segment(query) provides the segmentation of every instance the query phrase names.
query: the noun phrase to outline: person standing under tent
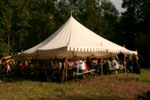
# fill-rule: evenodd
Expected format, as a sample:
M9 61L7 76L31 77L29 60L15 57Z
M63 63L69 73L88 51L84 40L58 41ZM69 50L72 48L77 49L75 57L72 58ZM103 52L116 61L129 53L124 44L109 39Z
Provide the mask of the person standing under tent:
M132 58L133 56L133 73L140 74L141 72L140 71L140 67L141 69L138 59L139 61L138 55L133 54Z
M118 56L120 67L123 67L124 63L124 55L121 51L118 55Z
M127 62L127 70L129 73L133 73L133 59L131 55L128 55L126 60Z

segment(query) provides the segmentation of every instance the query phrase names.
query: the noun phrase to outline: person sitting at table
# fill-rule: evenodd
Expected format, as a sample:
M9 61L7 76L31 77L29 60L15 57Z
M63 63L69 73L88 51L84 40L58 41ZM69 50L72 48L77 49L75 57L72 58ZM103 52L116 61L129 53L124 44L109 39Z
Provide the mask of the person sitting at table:
M19 69L21 73L23 69L23 62L21 60L19 63Z
M26 59L24 62L22 71L25 72L29 71L28 70L28 61Z
M112 68L110 58L106 58L104 61L104 65L103 68L104 74L107 74L105 75L112 73L108 70L111 68Z
M79 73L80 62L79 58L76 58L75 62L74 63L76 71L77 76Z
M73 69L75 66L73 59L72 58L68 60L68 65L69 69Z
M83 60L87 71L90 70L88 68L86 59Z
M111 61L112 65L112 68L119 69L119 65L115 57L112 57L112 63ZM115 73L117 74L118 72L116 69Z
M94 57L93 62L94 70L95 68L97 73L98 69L98 60L99 59L95 58Z
M55 67L57 68L53 71L52 72L52 80L54 80L58 78L58 75L61 70L62 70L63 66L62 61L61 60L57 60L58 66Z
M47 60L46 60L43 65L43 66L47 68L51 66L50 62Z
M94 65L92 57L91 59L89 58L87 58L87 63L88 69L94 69Z
M80 65L79 69L81 72L82 73L87 71L86 68L85 63L81 58L80 61Z

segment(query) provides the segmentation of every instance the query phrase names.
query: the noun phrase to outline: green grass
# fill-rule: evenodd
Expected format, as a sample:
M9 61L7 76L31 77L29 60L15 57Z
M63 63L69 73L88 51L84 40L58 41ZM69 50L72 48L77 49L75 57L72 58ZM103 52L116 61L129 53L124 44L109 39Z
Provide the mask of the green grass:
M125 90L123 90L124 86L129 86L125 84L127 84L131 83L132 86L137 85L138 85L139 82L139 87L143 82L145 85L150 84L150 70L147 71L143 70L142 71L141 75L126 74L122 74L103 76L98 76L95 78L91 78L76 82L68 82L64 84L62 84L51 82L44 82L28 80L20 79L12 79L8 81L2 81L2 83L0 83L0 100L129 100L127 89ZM139 88L138 87L136 91L137 91L143 87ZM133 88L131 91L132 94L132 90L136 89L137 88ZM134 77L139 79L131 79L134 78ZM137 92L133 93L134 94Z
M144 69L139 77L139 81L146 82L150 82L150 70L149 69L145 69L145 71Z
M71 84L65 84L49 83L41 82L23 81L18 81L20 82L10 83L4 83L0 85L0 95L1 99L0 100L37 100L74 100L108 100L114 100L121 97L119 91L115 91L111 89L108 91L99 86L93 87L94 86L88 87L83 85L77 84L79 83ZM113 94L109 95L106 94L110 94L111 91L112 93ZM105 96L106 95L108 96Z

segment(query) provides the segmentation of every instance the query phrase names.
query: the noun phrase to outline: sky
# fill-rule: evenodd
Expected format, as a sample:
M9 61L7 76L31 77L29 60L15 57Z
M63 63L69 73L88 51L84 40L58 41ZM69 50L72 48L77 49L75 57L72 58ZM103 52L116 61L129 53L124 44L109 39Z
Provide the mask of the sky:
M121 7L122 3L122 0L109 0L113 2L116 7L119 11L120 12L122 12L126 10Z

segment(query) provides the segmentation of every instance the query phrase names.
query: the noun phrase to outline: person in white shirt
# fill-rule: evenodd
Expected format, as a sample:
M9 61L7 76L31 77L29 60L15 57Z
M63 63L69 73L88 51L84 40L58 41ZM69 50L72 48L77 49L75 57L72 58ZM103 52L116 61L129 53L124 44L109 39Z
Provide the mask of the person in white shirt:
M114 56L112 59L112 68L114 68L119 69L119 65L116 59L115 58ZM115 73L118 73L118 71L115 71Z
M87 70L86 69L85 62L82 60L80 60L80 67L79 68L81 72L86 72Z

